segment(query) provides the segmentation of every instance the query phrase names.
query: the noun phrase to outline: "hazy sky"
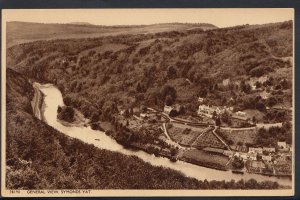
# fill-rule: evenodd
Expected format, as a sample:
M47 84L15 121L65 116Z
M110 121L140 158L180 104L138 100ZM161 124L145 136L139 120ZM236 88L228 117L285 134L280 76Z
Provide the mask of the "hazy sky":
M98 25L137 25L144 24L167 23L173 22L192 23L210 23L220 27L224 27L245 24L260 24L290 20L294 18L294 9L67 9L44 10L32 9L20 9L18 10L4 10L4 15L7 21L24 21L31 22L54 23L86 22Z

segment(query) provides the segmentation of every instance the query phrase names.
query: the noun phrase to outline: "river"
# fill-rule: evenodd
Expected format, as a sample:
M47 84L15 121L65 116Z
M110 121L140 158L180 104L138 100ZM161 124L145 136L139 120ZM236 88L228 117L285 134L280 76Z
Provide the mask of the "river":
M267 180L272 181L276 181L280 184L285 185L291 185L291 179L282 177L273 177L265 176L257 174L251 174L247 173L243 174L234 174L230 171L222 171L203 167L196 165L190 164L182 161L172 162L168 159L163 157L156 157L147 153L143 151L136 151L125 149L122 145L118 144L115 140L108 136L103 132L96 130L92 130L91 127L71 127L62 125L61 123L57 121L57 110L58 106L64 105L62 95L58 88L53 85L48 84L44 85L35 84L35 87L39 88L43 92L44 96L43 109L42 111L44 115L44 121L49 125L63 133L73 138L76 138L86 143L91 144L99 148L121 153L127 155L136 156L145 161L155 166L161 166L173 169L182 172L185 176L193 177L199 180L224 180L229 181L233 179L237 181L241 179L247 180L253 178L259 181L263 181Z

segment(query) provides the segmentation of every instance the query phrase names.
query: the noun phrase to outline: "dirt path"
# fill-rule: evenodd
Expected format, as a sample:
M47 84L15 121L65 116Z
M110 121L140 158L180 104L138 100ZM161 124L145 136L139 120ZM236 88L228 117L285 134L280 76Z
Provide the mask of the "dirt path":
M224 141L223 140L215 131L217 130L218 126L215 126L213 132L214 135L228 148L228 150L232 151L231 150L231 149L228 144Z

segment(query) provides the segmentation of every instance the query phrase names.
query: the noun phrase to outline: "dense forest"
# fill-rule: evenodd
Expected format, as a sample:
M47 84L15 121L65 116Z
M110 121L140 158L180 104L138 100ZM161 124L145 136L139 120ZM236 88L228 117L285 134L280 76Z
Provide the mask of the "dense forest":
M179 172L161 167L155 167L133 156L128 156L97 148L92 145L86 144L76 139L69 138L33 116L30 102L33 96L33 89L31 85L24 76L7 68L7 122L6 155L6 188L11 189L85 189L152 189L276 189L282 187L278 183L269 181L261 182L252 179L248 181L241 180L236 182L234 181L199 181L195 179L186 177Z

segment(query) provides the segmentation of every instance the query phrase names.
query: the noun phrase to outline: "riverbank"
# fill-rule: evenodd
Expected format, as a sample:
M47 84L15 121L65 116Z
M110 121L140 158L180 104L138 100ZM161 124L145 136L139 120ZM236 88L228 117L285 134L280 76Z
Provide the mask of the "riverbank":
M45 95L40 89L41 85L37 83L33 83L33 87L35 92L34 91L34 96L32 101L31 101L33 112L36 117L42 121L45 121L44 113L45 109L45 106L44 101Z
M115 140L108 136L102 131L93 130L91 127L67 127L63 125L57 121L57 109L58 105L63 105L62 95L59 90L55 87L47 88L42 87L41 90L46 94L45 101L46 107L45 114L47 123L51 126L69 136L80 140L85 143L92 144L97 147L102 149L106 149L112 151L118 152L126 155L135 156L155 166L159 166L172 169L178 171L182 173L186 176L195 178L199 180L216 180L220 181L225 180L232 180L238 181L242 179L246 180L255 179L258 181L271 181L278 182L279 184L287 186L291 184L291 181L287 179L268 177L252 174L245 173L244 175L234 174L229 171L225 171L217 170L196 165L181 161L173 162L169 159L161 156L157 157L149 154L144 151L126 149Z

